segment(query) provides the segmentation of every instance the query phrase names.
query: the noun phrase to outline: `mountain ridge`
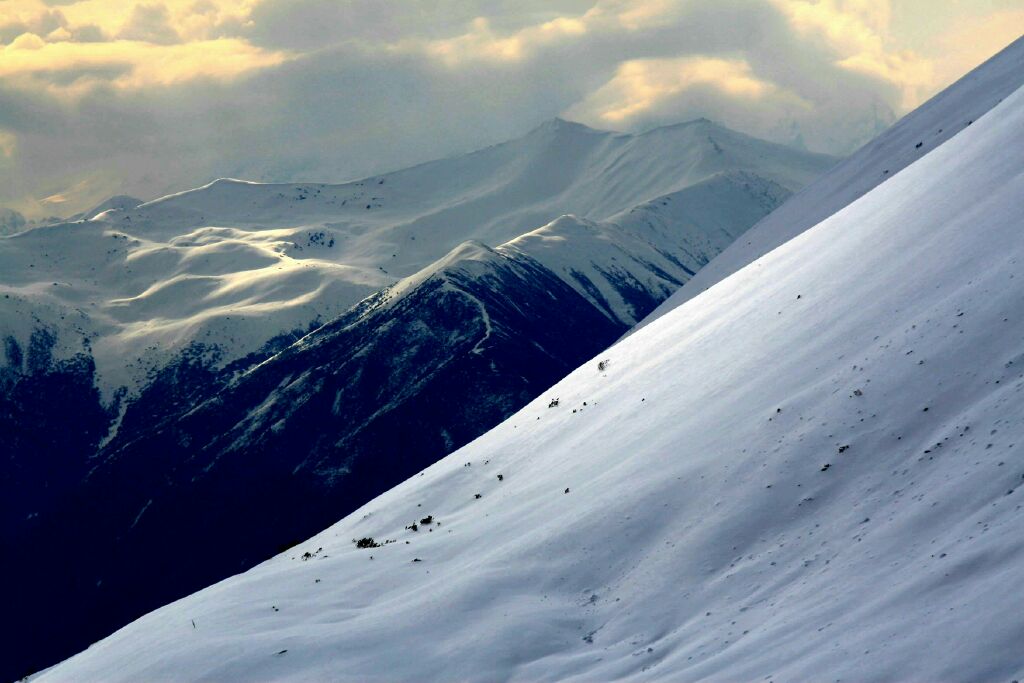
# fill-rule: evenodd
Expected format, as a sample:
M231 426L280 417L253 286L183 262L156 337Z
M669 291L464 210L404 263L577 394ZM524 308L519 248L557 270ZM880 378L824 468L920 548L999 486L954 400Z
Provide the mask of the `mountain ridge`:
M59 337L55 354L70 357L88 345L95 360L103 394L109 398L124 386L130 394L192 342L218 345L226 363L258 351L269 339L336 317L365 297L430 264L469 238L497 246L569 212L596 221L728 171L754 172L793 191L830 165L831 158L801 153L714 127L728 153L717 155L702 136L686 133L664 140L594 131L576 135L578 124L558 124L548 131L468 154L346 184L266 184L224 180L129 208L105 210L95 220L36 228L0 242L0 267L6 274L0 333L27 345L36 317ZM65 324L70 317L82 320L75 328Z

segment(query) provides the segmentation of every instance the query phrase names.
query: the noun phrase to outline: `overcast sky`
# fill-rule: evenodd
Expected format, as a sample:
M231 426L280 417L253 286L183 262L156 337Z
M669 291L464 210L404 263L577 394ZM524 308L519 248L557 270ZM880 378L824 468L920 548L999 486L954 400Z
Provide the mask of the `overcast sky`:
M473 149L516 136L557 115L604 129L635 131L703 116L751 134L839 155L850 151L1024 32L1023 0L157 0L0 0L0 203L32 217L69 214L117 193L148 199L225 176L259 180L344 180Z

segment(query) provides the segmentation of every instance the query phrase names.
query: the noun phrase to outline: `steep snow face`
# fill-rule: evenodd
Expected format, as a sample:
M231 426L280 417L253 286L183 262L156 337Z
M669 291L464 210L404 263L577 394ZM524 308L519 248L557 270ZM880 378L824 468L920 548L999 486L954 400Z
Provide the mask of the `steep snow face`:
M422 269L468 239L498 245L569 212L596 221L727 172L746 171L794 192L829 167L833 159L756 140L703 120L633 136L598 131L556 120L517 140L477 152L343 185L301 184L273 185L225 179L141 205L131 197L115 197L87 212L87 221L41 227L0 241L0 334L26 346L33 330L43 327L56 336L55 355L63 359L82 352L92 356L107 400L122 386L136 392L160 369L194 343L216 348L223 365L260 349L269 339L333 319L370 294Z
M1019 409L1024 388L1024 246L1019 199L1024 195L1024 91L1018 90L962 132L846 208L642 329L578 370L498 427L299 546L249 571L152 613L41 676L38 680L809 680L1012 680L1024 674L1019 655L1024 613L1014 591L1024 580L1024 418ZM385 545L361 549L352 541L366 538Z
M687 301L751 262L838 211L961 132L1019 87L1024 66L1024 36L906 117L802 190L782 207L760 222L659 308L644 324Z

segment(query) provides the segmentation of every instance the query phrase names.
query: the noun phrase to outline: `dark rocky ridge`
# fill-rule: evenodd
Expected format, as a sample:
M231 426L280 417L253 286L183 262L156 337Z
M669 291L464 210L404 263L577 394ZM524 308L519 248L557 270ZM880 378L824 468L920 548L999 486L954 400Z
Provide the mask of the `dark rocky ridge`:
M254 564L309 535L479 435L626 331L624 326L609 320L555 275L525 257L511 258L492 252L486 261L458 265L432 276L395 303L381 295L233 380L224 380L206 364L186 358L166 370L128 410L117 437L95 457L84 483L13 540L16 554L33 560L7 567L8 581L31 588L13 596L23 625L14 636L20 648L60 643L58 657L82 646L81 636L99 637L145 611ZM65 618L55 624L38 603L43 591L49 604L66 606ZM221 389L192 408L196 390L221 383ZM82 368L72 384L86 383L89 373ZM61 559L76 557L74 572Z

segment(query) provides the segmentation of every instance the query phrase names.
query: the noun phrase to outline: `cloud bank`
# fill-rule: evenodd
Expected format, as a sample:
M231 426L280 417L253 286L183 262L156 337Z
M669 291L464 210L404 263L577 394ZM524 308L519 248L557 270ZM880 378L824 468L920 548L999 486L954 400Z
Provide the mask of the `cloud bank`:
M517 135L558 114L600 128L634 131L702 116L761 137L831 153L847 153L1024 31L1024 0L649 0L176 0L113 3L106 0L6 0L0 4L0 203L33 216L68 215L115 193L149 198L227 175L259 180L343 180L476 148Z

